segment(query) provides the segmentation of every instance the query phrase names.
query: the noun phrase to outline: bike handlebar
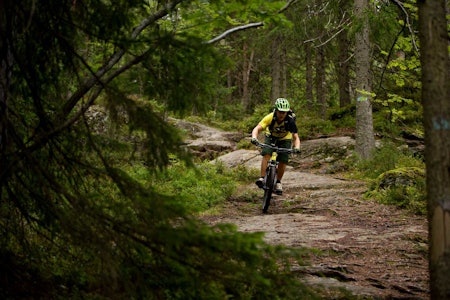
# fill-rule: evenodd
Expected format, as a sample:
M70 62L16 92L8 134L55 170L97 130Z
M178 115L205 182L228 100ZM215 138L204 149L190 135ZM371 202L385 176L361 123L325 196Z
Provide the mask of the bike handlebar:
M256 146L262 148L266 148L271 149L277 152L278 153L286 153L290 154L294 153L294 149L288 148L284 148L278 147L271 145L257 142Z

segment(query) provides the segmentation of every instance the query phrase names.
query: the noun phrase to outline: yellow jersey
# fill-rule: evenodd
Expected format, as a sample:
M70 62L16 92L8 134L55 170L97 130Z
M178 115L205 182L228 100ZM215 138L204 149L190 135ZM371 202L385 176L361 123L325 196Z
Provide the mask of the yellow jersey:
M276 138L281 140L285 140L292 139L292 132L291 132L286 129L285 123L284 119L280 124L277 120L273 125L272 133L269 128L270 124L271 125L274 115L274 113L270 113L264 117L263 118L259 123L260 126L265 130L265 134L268 136L272 136ZM286 116L287 119L290 116Z

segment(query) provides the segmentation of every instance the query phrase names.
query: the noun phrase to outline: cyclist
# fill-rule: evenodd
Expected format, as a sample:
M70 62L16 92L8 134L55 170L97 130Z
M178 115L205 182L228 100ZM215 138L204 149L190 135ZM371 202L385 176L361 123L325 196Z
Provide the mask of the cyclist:
M282 148L292 148L292 140L294 145L294 153L300 153L300 141L295 120L295 116L292 112L288 100L284 98L278 98L275 102L275 108L273 113L270 113L265 116L252 131L252 137L251 142L256 145L258 142L258 136L261 131L265 130L265 144L275 144L275 146ZM281 181L289 161L289 155L286 153L280 153L277 158L278 164L277 181L275 191L278 194L282 194L282 186ZM263 188L263 182L267 166L273 150L263 148L261 154L263 157L261 163L261 177L256 181L256 185L260 188Z

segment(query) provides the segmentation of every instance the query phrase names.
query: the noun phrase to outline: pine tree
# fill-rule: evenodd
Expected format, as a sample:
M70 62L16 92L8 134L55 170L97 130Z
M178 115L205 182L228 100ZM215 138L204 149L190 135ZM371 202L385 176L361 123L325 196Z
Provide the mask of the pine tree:
M139 160L144 160L152 174L164 168L174 155L189 165L189 156L181 145L181 136L164 117L165 110L182 112L200 107L204 98L210 98L208 80L215 80L213 75L220 62L214 50L196 35L176 34L178 11L187 8L178 0L164 3L132 1L11 1L0 1L0 268L5 275L0 277L0 296L4 299L40 298L151 299L171 299L278 298L293 299L302 294L307 297L310 292L298 290L299 282L279 266L295 253L266 245L259 234L241 234L230 226L209 227L191 217L177 201L133 180L122 168L124 161L133 163L131 136L138 144ZM112 125L127 124L127 134L105 134L105 127L98 127L95 118L101 104L113 118ZM138 89L145 89L144 100L131 96ZM165 108L159 109L146 100L155 100Z

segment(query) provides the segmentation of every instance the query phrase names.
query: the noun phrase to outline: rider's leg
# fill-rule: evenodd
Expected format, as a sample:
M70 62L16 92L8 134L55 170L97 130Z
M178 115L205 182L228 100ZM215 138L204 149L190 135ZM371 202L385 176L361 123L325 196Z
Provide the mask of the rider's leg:
M277 181L280 182L285 172L286 168L286 163L281 162L280 161L278 165L277 176Z
M263 188L264 184L264 178L266 174L266 170L268 165L268 162L271 156L270 154L264 154L261 161L261 177L255 182L256 184L259 188Z
M281 195L283 191L281 180L282 179L289 161L289 155L286 153L280 153L277 158L278 162L279 162L278 166L277 177L277 181L275 189L277 194ZM279 141L278 146L281 148L290 148L291 146L291 141L289 140L281 140L283 141Z
M262 157L261 164L261 177L265 177L266 173L266 169L267 169L268 162L271 156L272 155L268 154Z
M279 162L278 166L277 177L277 181L280 182L285 172L287 165L289 161L289 155L286 153L280 153L277 158L278 162ZM292 143L291 140L282 140L278 142L278 147L285 148L291 148Z

